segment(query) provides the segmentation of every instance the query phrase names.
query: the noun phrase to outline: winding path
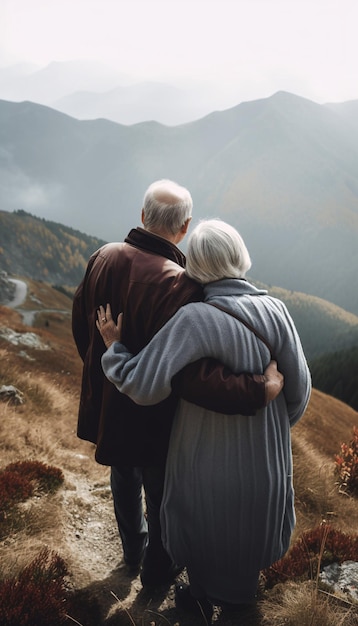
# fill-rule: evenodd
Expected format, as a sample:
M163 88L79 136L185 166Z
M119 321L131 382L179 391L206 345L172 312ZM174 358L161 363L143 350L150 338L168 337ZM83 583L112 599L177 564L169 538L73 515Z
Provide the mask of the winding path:
M27 294L27 284L23 281L16 279L9 279L9 282L15 284L15 293L13 299L5 305L11 308L15 308L21 305L25 301Z
M14 309L18 309L18 311L22 316L24 325L31 326L33 325L35 314L36 316L37 311L25 311L18 308L25 302L27 295L27 285L24 281L10 278L8 282L15 284L15 291L14 296L11 301L8 302L6 306Z
M67 313L69 312L55 309L27 310L21 309L21 305L25 302L27 295L28 288L26 283L21 280L11 278L9 281L15 284L15 290L14 297L10 301L6 303L6 306L17 310L21 314L22 318L23 324L27 326L33 326L34 321L36 314L40 313L44 313L59 312Z

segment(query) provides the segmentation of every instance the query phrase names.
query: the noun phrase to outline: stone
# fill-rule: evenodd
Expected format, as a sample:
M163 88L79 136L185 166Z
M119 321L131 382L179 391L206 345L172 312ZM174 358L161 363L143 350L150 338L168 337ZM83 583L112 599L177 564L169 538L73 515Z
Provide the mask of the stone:
M8 401L14 404L23 404L24 400L24 394L18 389L12 385L2 385L0 388L0 398L5 401Z
M358 602L358 562L354 561L345 561L340 565L336 563L331 564L323 568L320 578L322 581L332 587L336 592L343 593Z

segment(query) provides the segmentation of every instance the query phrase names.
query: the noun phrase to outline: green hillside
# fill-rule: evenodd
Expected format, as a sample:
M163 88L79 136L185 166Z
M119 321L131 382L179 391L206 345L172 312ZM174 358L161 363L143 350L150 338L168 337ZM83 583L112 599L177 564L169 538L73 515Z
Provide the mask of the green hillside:
M314 360L310 364L311 373L314 387L341 400L353 408L358 411L358 345L349 349L331 353Z
M339 350L344 350L358 345L358 316L348 312L332 303L317 297L298 292L289 291L278 287L268 287L255 281L254 283L267 289L269 294L282 300L286 305L294 320L309 362L320 355L324 355Z
M0 269L11 275L17 275L58 285L73 286L77 285L82 278L89 256L104 243L103 241L86 235L57 223L37 218L20 210L12 214L0 210Z

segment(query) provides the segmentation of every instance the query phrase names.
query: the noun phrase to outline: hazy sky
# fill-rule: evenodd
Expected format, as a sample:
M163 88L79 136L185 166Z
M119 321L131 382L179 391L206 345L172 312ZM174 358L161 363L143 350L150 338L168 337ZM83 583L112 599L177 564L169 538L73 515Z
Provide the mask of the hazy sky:
M46 65L52 61L62 61L87 58L102 61L141 79L170 81L174 84L188 78L209 80L224 92L235 92L239 101L265 97L281 89L321 102L358 99L358 0L0 0L0 67L23 61Z

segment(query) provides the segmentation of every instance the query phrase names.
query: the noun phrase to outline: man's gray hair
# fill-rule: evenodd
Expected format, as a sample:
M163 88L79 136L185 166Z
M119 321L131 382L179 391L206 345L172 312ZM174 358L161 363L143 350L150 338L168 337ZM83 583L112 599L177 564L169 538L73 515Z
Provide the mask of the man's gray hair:
M186 270L187 275L199 283L204 284L225 278L243 278L251 266L251 260L244 241L236 229L220 219L201 220L192 232L188 240Z
M148 188L144 196L143 203L143 224L145 229L155 233L167 233L172 235L176 235L191 217L193 204L192 198L189 191L175 182L167 179L163 179L152 183Z

